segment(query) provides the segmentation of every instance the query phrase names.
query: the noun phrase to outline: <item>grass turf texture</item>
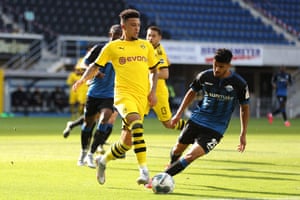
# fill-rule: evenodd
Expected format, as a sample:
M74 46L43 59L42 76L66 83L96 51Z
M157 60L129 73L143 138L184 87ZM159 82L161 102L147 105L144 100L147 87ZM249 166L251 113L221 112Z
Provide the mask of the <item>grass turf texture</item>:
M239 119L233 119L228 130L220 144L210 153L194 162L184 171L174 177L176 185L173 194L159 195L155 194L150 190L136 184L135 180L139 175L134 154L132 150L127 153L126 159L109 162L106 172L107 182L103 185L99 185L96 180L95 170L87 167L78 167L76 164L80 148L80 127L75 128L67 139L62 138L62 132L68 119L64 118L0 118L0 199L57 199L120 200L136 200L140 199L149 200L166 199L170 200L209 199L300 199L300 135L299 120L292 120L289 128L285 128L281 119L275 119L273 125L269 125L266 119L251 119L248 131L248 144L245 152L241 154L236 151L239 140ZM169 160L169 154L170 148L175 142L179 132L165 129L155 118L145 118L145 137L148 147L148 166L152 176L162 171ZM108 142L116 141L119 137L121 126L119 118Z

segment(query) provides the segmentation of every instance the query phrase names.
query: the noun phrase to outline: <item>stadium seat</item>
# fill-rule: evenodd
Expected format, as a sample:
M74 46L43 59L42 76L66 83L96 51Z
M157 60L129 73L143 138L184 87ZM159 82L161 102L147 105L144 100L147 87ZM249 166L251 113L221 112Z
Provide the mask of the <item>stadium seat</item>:
M137 7L141 12L145 13L150 21L149 24L155 24L169 31L171 35L171 39L186 40L211 41L233 42L256 43L258 41L262 41L262 43L272 43L276 44L289 43L283 38L277 36L272 28L266 27L262 21L253 17L250 12L240 7L238 3L230 1L216 0L205 1L191 0L181 1L183 0L131 0L127 0L128 5ZM152 16L159 16L159 20L154 17ZM193 29L201 29L200 31Z

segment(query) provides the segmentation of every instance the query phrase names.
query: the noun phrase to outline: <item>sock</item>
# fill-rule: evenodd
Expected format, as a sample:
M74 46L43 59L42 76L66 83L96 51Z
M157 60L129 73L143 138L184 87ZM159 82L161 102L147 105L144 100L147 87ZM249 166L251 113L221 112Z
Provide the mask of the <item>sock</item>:
M75 127L83 124L84 120L84 116L80 116L80 117L72 122L70 126L71 129Z
M171 175L172 176L173 176L179 173L185 169L189 164L184 158L182 158L178 160L172 164L169 168L165 170L165 172Z
M175 126L174 129L177 130L182 130L184 127L186 123L186 121L182 119L181 118Z
M98 124L97 130L95 131L92 144L91 147L91 152L94 153L96 152L98 146L101 145L105 144L105 143L112 131L112 124Z
M105 153L104 158L104 162L106 163L111 160L115 159L122 158L122 154L123 155L129 150L130 150L131 147L127 145L120 141L115 143L111 146L110 150Z
M95 134L94 132L93 140L90 151L91 153L95 153L97 149L97 147L102 144L103 144L103 138L104 132L102 132L98 130L96 130Z
M142 122L141 120L137 120L133 122L132 122L130 126L130 129L132 133L133 141L134 153L135 151L136 156L139 166L146 166L146 144L143 137L143 131L144 131Z
M175 155L173 152L173 147L170 152L170 157L171 161L170 159L170 164L172 164L178 160L181 156L183 154Z
M81 132L81 143L82 149L89 149L91 139L92 135L92 128L90 128L86 126L85 125L84 123L81 128L82 129Z
M107 127L103 138L104 140L103 144L105 144L105 143L111 134L113 129L113 124L107 124Z
M104 144L110 135L111 134L113 125L111 124L98 124L97 130L102 133L104 133L101 136L101 143L99 144Z

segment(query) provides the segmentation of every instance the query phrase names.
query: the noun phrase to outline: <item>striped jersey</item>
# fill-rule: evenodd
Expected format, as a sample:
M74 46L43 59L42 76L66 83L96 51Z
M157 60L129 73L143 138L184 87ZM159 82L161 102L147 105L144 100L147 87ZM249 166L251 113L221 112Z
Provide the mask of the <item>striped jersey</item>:
M203 97L198 103L197 108L193 112L191 116L191 120L197 124L209 128L218 132L222 135L224 134L227 128L231 118L231 116L235 108L239 104L248 104L250 98L249 93L248 86L245 80L235 72L231 72L230 76L223 79L218 78L213 75L212 69L211 69L200 72L190 86L195 92L202 92Z

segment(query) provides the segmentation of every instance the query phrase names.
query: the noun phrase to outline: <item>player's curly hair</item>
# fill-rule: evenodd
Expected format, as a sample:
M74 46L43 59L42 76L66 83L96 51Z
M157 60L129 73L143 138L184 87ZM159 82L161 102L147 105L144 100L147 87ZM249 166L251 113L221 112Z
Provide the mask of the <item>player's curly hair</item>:
M233 56L231 51L229 49L223 48L219 48L221 49L217 49L217 51L215 53L214 59L218 62L224 63L228 63L228 64L230 63Z

